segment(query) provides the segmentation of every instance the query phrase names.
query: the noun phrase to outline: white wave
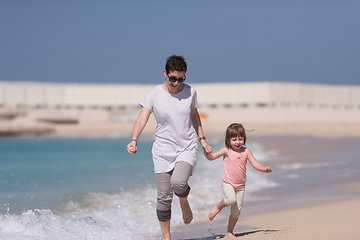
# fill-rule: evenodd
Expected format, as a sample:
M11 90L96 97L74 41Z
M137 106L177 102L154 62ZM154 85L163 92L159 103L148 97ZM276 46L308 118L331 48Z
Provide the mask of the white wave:
M278 155L277 151L274 150L270 152L266 152L262 146L262 145L256 142L252 142L248 144L247 145L247 146L252 152L256 160L260 162L264 162L267 161L271 158Z
M284 170L297 170L309 168L314 168L329 167L339 165L339 163L331 162L325 162L321 163L298 163L284 164L280 164L276 166L277 169Z
M295 179L299 178L299 175L297 174L288 174L290 175L285 175L284 178L291 179Z
M5 239L22 240L26 239L51 240L58 240L105 239L158 239L160 230L156 217L154 204L156 194L154 189L147 190L145 189L142 194L127 192L123 192L116 194L96 193L90 194L80 200L71 200L63 207L68 210L59 215L50 210L29 210L19 215L9 215L11 214L0 215L0 239ZM149 193L151 194L151 199L146 198L150 198Z

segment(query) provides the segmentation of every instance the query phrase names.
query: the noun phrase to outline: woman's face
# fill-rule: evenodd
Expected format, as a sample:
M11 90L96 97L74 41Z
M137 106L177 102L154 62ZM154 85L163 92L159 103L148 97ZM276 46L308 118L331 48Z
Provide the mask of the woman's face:
M177 93L181 91L183 87L183 82L185 79L185 71L177 72L179 71L172 71L168 74L167 75L166 70L164 70L165 79L165 83L164 81L165 86L170 93ZM170 82L170 78L173 80L172 82L171 80ZM175 83L174 81L175 80Z

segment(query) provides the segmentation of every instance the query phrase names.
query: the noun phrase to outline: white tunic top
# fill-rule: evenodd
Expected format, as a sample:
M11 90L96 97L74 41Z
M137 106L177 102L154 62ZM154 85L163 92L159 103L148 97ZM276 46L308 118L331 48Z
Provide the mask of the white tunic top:
M145 107L154 113L157 122L156 131L156 137L152 149L152 153L155 173L162 173L171 171L174 167L176 162L181 161L185 161L189 163L195 168L198 144L198 137L194 128L190 115L191 109L198 107L197 96L196 90L185 83L182 91L176 94L172 94L168 92L160 85L157 86L149 91L141 101L140 106Z

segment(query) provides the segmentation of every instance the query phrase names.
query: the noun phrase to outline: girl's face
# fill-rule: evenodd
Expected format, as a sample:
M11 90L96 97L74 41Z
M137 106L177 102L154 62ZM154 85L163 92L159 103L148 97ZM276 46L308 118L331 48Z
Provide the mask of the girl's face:
M236 136L238 137L234 137L230 139L230 145L233 150L237 151L241 149L243 147L244 143L244 138L240 136Z

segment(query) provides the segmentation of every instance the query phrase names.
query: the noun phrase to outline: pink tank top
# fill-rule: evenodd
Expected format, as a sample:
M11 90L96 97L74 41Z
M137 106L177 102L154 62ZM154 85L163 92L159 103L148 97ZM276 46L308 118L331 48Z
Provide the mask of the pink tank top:
M246 181L246 172L247 156L246 147L245 149L241 157L240 157L238 153L229 148L229 152L228 156L224 157L223 161L224 167L223 181L230 184L235 188L240 188L245 185Z

